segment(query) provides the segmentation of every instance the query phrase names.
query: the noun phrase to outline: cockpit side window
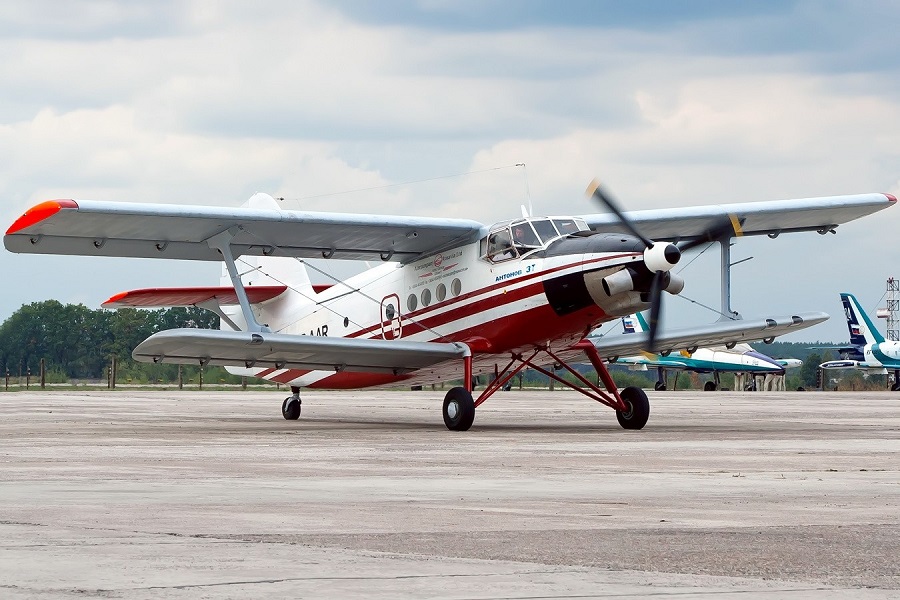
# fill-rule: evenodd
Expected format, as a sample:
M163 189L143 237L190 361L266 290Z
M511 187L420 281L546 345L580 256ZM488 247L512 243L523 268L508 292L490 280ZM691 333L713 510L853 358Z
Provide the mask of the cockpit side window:
M532 223L539 237L542 241L544 243L559 236L559 234L551 221L547 219L533 220Z
M484 257L494 262L498 262L518 257L518 254L512 243L509 227L493 231L487 236L485 248Z
M513 223L511 227L513 234L513 242L520 251L540 247L542 243L530 225L526 220L521 222Z

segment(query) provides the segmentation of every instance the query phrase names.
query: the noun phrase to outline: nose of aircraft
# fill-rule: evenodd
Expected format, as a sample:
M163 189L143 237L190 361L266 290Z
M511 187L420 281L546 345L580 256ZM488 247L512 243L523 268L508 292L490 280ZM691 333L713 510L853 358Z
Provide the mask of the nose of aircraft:
M784 374L785 370L783 366L770 357L761 353L754 351L748 351L744 355L753 357L779 374Z

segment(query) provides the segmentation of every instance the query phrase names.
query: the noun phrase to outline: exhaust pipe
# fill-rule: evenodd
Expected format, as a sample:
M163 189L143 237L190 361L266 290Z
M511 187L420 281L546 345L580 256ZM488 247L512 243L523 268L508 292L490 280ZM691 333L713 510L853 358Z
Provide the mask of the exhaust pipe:
M611 297L618 294L635 290L634 281L634 273L628 268L624 268L602 279L601 282L605 293Z

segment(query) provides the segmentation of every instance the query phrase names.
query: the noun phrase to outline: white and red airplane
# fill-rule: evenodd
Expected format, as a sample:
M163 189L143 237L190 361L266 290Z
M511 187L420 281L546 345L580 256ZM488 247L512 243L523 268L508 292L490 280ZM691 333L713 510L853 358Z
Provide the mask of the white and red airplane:
M814 230L824 234L844 223L896 204L893 195L873 194L630 212L625 213L594 183L588 191L612 212L578 217L525 217L488 226L471 220L310 212L281 210L272 197L259 193L241 208L62 200L46 201L25 212L7 231L3 243L12 252L220 261L229 286L139 290L113 296L104 307L200 305L221 315L221 330L177 329L155 333L133 351L136 361L225 366L235 372L287 384L293 392L281 405L284 419L300 418L300 388L341 389L422 384L462 379L463 385L449 389L443 403L443 420L450 430L469 430L477 407L525 367L537 369L614 410L625 429L641 429L650 417L647 395L635 386L618 390L603 361L645 350L660 351L769 338L821 322L829 317L818 312L766 319L730 320L675 334L657 331L663 291L679 294L685 281L670 272L686 249L711 241L721 242L723 288L729 284L726 255L732 237ZM381 265L333 285L312 285L304 263L311 258L384 261ZM651 332L595 343L584 338L601 323L650 307ZM603 385L593 384L568 365L587 356ZM494 374L493 381L473 399L473 374ZM565 368L581 382L574 386L541 365Z

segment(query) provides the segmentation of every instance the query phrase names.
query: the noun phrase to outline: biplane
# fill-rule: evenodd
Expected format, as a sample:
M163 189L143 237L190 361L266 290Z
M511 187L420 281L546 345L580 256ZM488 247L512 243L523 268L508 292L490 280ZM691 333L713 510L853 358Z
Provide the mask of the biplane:
M240 208L54 199L34 206L9 227L3 242L11 252L222 262L223 286L133 290L109 298L106 307L199 306L219 314L220 330L178 329L157 332L132 351L136 361L225 366L232 372L287 384L293 393L281 403L285 420L301 417L300 389L348 389L378 386L415 386L442 381L462 381L446 393L441 410L448 430L469 430L478 407L524 368L534 368L613 410L624 429L643 429L651 412L647 395L637 387L616 388L605 362L644 350L662 352L770 338L822 322L829 316L816 312L757 319L730 319L684 331L667 333L658 325L664 295L680 294L686 282L672 271L686 250L717 241L722 255L723 310L730 315L728 253L733 237L811 231L831 233L840 225L894 205L897 199L886 193L624 212L605 189L593 182L587 193L606 207L603 213L580 216L522 217L487 226L474 220L282 210L272 196L257 194ZM345 280L315 285L309 277L309 259L376 261L381 263ZM585 336L604 322L649 308L650 331L594 343ZM571 366L587 357L599 376L596 384ZM473 378L483 373L492 380L473 396ZM570 373L576 384L559 375Z

